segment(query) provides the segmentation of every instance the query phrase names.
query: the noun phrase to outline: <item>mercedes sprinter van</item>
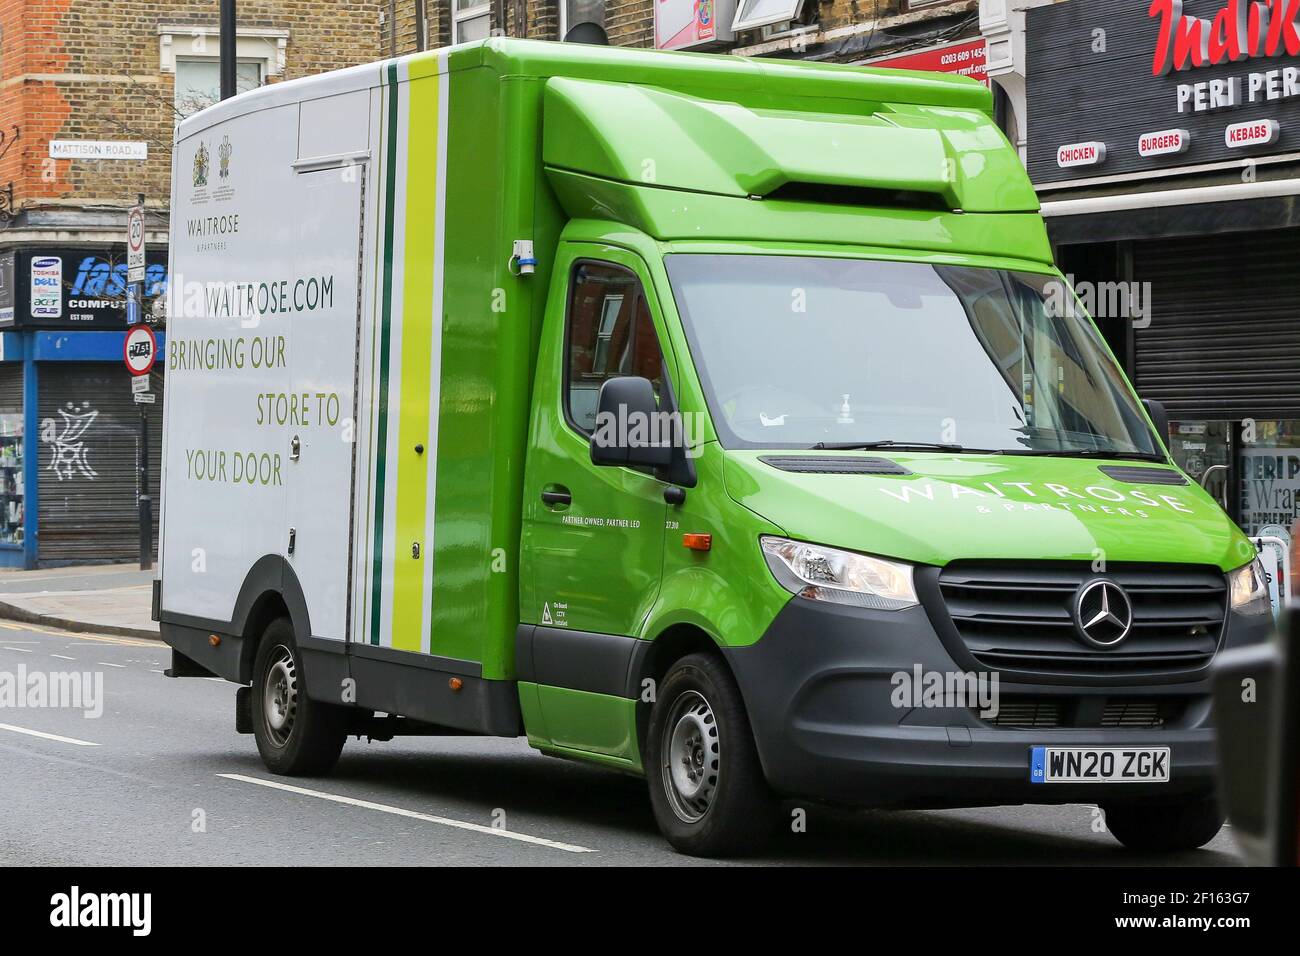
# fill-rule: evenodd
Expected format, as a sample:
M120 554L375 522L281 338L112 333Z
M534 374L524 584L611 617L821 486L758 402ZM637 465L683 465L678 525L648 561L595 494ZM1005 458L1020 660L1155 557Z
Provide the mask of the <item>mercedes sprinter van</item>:
M212 106L179 124L174 149L161 556L154 606L178 676L218 675L238 684L236 718L275 774L325 774L350 734L523 734L538 751L644 776L661 831L682 852L721 855L757 846L787 798L886 808L1095 802L1125 845L1169 850L1201 846L1219 830L1207 669L1221 648L1259 641L1272 623L1255 551L1222 510L1169 460L1160 408L1143 404L1055 267L1035 193L979 82L922 73L493 39L264 87Z

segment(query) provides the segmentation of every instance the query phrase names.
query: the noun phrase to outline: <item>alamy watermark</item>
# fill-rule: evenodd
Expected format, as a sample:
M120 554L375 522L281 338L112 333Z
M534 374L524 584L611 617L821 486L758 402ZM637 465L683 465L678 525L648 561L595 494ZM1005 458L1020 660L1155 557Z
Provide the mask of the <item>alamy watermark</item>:
M1065 282L1055 281L1048 282L1044 290L1045 307L1050 316L1064 318L1121 319L1131 321L1135 328L1148 328L1152 317L1152 283L1132 281L1095 282L1085 281L1076 283L1073 275L1066 275Z
M103 672L50 672L28 669L20 663L14 671L0 671L0 712L16 709L63 709L82 710L83 717L94 719L103 715Z
M911 671L897 671L891 677L892 690L890 699L893 706L900 709L941 708L965 708L977 710L982 719L995 719L999 712L999 674L992 672L927 671L918 662Z
M141 937L151 935L152 895L147 892L96 893L83 891L74 884L67 893L56 893L51 898L50 926L58 928L129 928L134 936Z
M598 413L591 441L595 446L605 448L656 448L663 449L682 448L686 457L695 458L703 453L704 417L696 412L660 411L649 413L628 409L627 405L619 405L617 412L605 411Z

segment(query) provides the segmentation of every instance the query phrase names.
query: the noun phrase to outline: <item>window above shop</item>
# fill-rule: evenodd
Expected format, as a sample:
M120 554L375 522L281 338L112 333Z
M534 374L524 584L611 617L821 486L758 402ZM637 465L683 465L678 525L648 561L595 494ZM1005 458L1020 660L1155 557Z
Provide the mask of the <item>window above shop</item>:
M158 27L160 50L160 72L175 75L173 104L179 119L183 118L219 100L219 31L216 26L163 24ZM284 72L289 32L280 28L239 28L236 39L237 91L243 92L261 85Z
M175 64L174 108L178 119L186 117L220 100L220 76L219 59L210 57L200 58L178 57ZM263 62L254 60L237 61L236 70L236 90L240 93L256 88L264 83Z
M459 43L482 39L490 36L491 9L488 0L452 0L452 43Z

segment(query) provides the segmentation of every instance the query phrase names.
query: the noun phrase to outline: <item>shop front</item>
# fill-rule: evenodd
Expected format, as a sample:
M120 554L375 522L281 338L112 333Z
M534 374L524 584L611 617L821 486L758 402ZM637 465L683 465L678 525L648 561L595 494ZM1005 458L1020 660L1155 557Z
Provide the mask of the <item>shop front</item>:
M1187 472L1209 489L1247 533L1290 540L1300 514L1300 29L1295 1L1256 3L1223 0L1068 0L1025 12L1025 101L1027 116L1027 166L1041 198L1059 265L1073 281L1143 398L1163 401L1171 420L1170 449Z
M0 566L33 568L53 565L133 561L139 557L139 450L144 439L148 454L148 494L156 501L159 482L163 378L160 365L148 377L147 391L134 384L123 362L126 332L125 249L43 247L0 251ZM146 315L166 281L166 252L149 255L146 276Z

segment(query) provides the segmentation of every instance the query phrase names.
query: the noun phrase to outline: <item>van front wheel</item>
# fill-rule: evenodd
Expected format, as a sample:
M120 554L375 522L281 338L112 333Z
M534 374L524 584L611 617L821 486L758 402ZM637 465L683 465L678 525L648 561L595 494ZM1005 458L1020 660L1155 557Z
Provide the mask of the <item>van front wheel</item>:
M660 830L677 851L696 856L732 855L759 848L770 834L776 805L764 779L743 702L733 677L715 657L694 653L675 663L665 676L652 707L647 736L646 769L652 807Z
M281 617L268 626L258 647L253 669L252 710L254 736L264 764L273 773L287 775L318 775L327 773L337 761L346 738L349 714L346 707L315 702L306 696L300 657L290 622Z

